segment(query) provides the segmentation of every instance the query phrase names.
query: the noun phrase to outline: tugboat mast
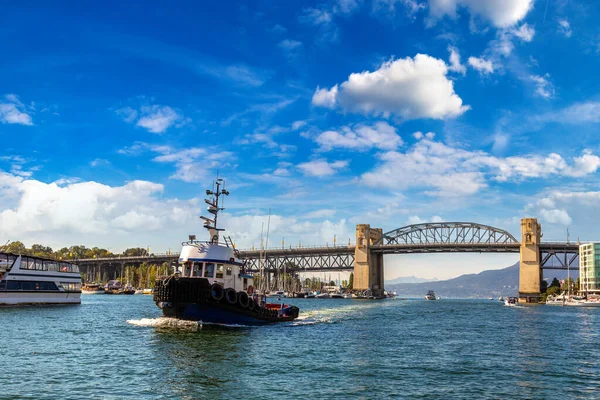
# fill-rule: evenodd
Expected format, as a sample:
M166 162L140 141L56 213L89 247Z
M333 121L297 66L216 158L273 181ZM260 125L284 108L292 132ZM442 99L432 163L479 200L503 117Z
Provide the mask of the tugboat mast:
M223 188L222 190L220 185L223 185L223 179L219 178L216 181L216 190L212 191L210 190L206 190L206 195L210 197L204 200L208 205L207 209L209 213L213 214L213 218L201 216L199 217L205 221L203 226L209 231L210 239L210 243L218 244L219 240L219 234L218 232L224 230L217 227L217 220L219 211L225 210L220 206L219 201L220 196L223 195L229 196L229 192Z

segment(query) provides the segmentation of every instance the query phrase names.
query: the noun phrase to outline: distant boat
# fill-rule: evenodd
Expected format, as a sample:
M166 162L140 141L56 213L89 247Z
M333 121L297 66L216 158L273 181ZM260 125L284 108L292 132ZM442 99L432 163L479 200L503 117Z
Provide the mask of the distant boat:
M332 292L334 293L330 293L330 297L332 298L339 299L345 298L344 297L341 293L337 292Z
M508 297L504 302L505 306L516 306L518 303L518 298L516 297Z
M154 291L154 289L150 288L147 288L143 289L142 293L145 295L152 295Z
M316 298L325 299L325 298L327 299L331 298L330 294L326 292L322 293L318 294L317 293Z
M104 288L100 285L102 284L88 283L90 284L84 284L82 287L82 294L104 294L105 292Z
M435 294L433 290L429 290L427 294L425 295L425 299L428 300L438 300L438 299Z

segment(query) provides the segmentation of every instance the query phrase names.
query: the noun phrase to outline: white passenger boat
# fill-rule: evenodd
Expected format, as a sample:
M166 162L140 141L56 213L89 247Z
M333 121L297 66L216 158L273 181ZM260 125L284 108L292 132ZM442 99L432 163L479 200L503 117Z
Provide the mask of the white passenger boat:
M81 292L82 282L78 266L67 262L0 252L0 305L62 304L81 304Z

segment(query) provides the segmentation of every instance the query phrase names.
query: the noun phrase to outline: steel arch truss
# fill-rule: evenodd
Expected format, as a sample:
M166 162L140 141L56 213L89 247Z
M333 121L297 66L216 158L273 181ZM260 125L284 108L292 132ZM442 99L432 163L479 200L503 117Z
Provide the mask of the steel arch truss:
M347 252L345 253L322 253L284 254L269 256L262 260L262 268L269 272L282 271L285 269L287 271L320 271L343 270L352 270L354 267L354 252ZM255 257L248 257L246 260L246 267L253 272L259 272L261 269L261 262L259 258Z
M373 244L376 245L482 245L508 245L520 243L509 232L489 226L475 223L459 222L442 222L440 223L425 223L406 226L386 233Z

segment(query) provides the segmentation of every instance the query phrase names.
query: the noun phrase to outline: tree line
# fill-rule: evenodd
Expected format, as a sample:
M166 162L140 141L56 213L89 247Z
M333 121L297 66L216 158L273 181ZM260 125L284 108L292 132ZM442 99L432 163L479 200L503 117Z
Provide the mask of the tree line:
M82 245L75 245L54 250L50 247L39 244L33 244L29 249L21 241L13 241L0 248L2 251L21 255L25 255L44 258L50 258L60 260L70 260L86 258L100 258L113 257L121 255L126 256L143 256L150 255L146 249L140 247L127 249L121 253L113 253L109 250L97 247L88 248Z

